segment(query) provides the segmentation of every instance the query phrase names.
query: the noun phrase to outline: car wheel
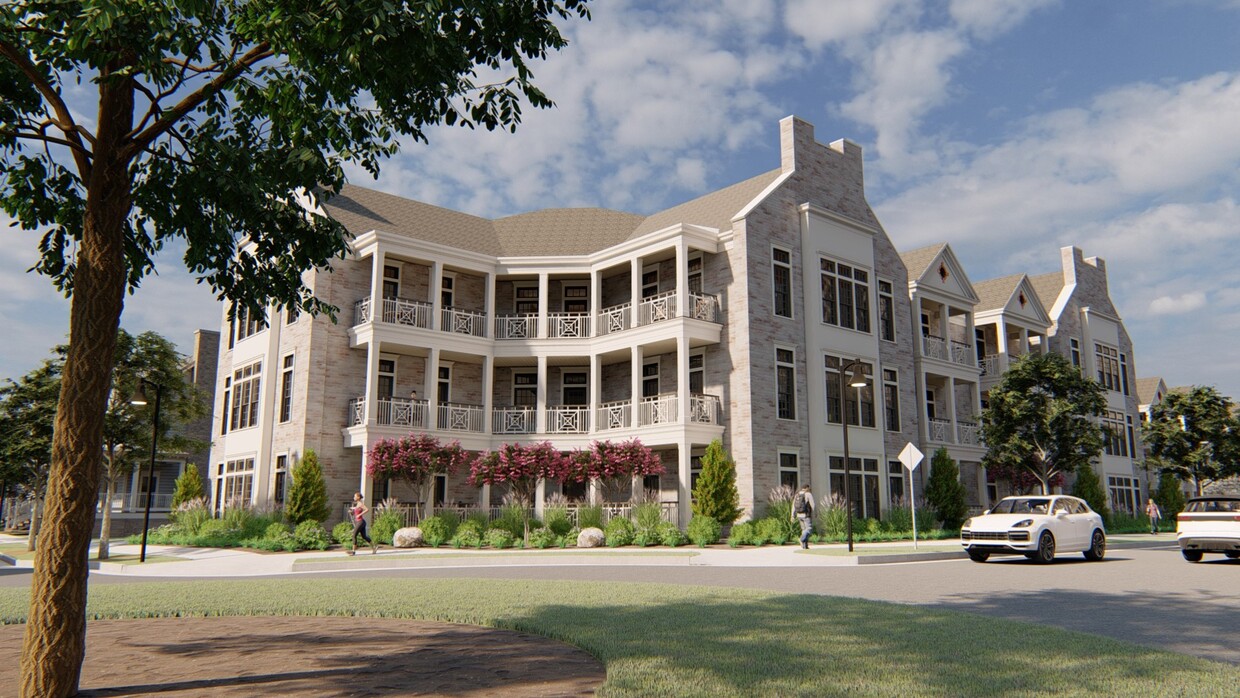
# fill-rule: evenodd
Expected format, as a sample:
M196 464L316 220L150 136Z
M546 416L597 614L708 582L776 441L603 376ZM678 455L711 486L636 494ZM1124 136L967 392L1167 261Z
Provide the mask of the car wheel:
M1232 559L1236 559L1240 558L1240 551L1229 551L1225 553L1227 558Z
M1055 547L1056 547L1054 537L1049 531L1044 531L1040 537L1037 550L1034 554L1034 560L1040 564L1048 564L1054 561Z
M1095 529L1092 535L1090 548L1083 552L1085 559L1089 561L1100 561L1105 557L1106 543L1104 533L1100 530Z
M975 550L968 550L967 552L970 559L975 562L981 563L987 561L990 555L988 552Z
M1200 551L1183 550L1182 555L1186 561L1197 563L1201 561L1203 557L1203 553Z

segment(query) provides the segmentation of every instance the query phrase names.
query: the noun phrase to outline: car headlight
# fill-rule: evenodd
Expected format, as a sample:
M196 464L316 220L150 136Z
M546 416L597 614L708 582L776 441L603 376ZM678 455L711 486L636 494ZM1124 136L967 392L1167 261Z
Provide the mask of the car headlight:
M1013 528L1025 528L1030 527L1033 523L1033 519L1026 519L1016 522L1013 526Z
M973 521L973 518L968 518L970 519L966 519L962 526L962 529L970 529L972 525Z

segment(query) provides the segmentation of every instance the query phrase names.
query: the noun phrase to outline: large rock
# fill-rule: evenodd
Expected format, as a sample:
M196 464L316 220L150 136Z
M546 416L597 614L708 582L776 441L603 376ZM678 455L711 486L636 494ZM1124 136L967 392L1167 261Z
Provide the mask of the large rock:
M393 547L398 548L409 548L424 546L423 531L417 527L405 527L397 530L393 536Z
M605 534L601 529L593 527L588 527L581 531L577 539L577 547L582 548L590 548L603 546L605 542Z

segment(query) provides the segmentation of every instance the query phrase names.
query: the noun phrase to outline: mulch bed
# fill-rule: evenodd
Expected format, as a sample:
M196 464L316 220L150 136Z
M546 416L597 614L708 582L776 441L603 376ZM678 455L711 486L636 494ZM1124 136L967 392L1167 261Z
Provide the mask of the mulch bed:
M293 696L313 698L332 696L505 696L592 696L606 677L601 662L580 649L536 635L472 626L411 620L331 617L199 617L92 621L88 625L88 648L80 682L81 696ZM0 687L16 688L24 625L0 626Z

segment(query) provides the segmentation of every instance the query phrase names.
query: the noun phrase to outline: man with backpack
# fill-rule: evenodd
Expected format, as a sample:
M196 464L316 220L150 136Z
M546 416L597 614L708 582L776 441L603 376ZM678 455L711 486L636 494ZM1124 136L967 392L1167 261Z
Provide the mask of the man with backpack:
M794 521L799 521L801 528L800 544L803 549L809 549L809 537L812 529L813 497L810 486L808 484L801 487L794 497L792 504L792 516Z

